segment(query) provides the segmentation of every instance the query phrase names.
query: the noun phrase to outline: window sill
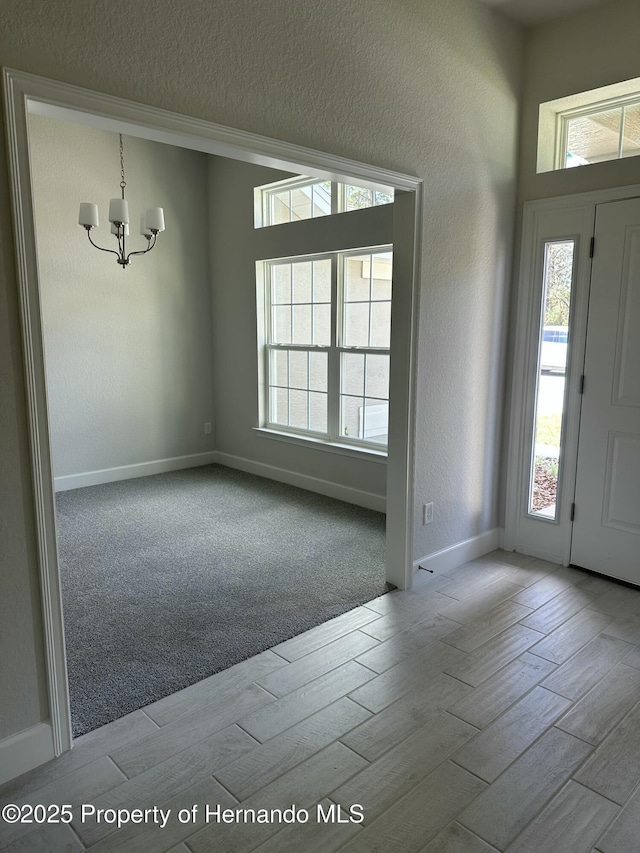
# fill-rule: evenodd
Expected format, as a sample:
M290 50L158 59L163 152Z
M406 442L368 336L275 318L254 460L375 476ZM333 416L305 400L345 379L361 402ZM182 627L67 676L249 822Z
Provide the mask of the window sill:
M317 449L341 455L350 456L368 461L386 464L387 460L387 451L365 447L361 448L336 442L331 442L312 437L305 437L286 432L279 431L263 427L257 427L253 430L261 437L309 448Z

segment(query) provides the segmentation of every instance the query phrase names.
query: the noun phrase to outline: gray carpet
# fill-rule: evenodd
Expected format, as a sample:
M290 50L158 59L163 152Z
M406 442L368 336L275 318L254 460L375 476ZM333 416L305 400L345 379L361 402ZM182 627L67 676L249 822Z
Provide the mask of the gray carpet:
M56 503L73 727L75 737L223 669L386 592L384 561L385 520L382 514L220 466L214 465L58 493Z

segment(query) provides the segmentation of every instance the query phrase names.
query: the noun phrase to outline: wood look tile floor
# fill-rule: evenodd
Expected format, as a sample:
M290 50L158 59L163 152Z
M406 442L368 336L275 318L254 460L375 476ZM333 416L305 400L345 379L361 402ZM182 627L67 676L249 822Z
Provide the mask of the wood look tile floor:
M87 849L100 853L321 853L492 853L633 853L640 850L640 592L579 570L562 568L533 558L498 551L446 573L419 572L413 591L390 593L193 686L78 739L70 753L0 787L0 804L71 804L74 818L70 825L7 824L0 821L0 850L6 853L73 853ZM287 809L294 804L307 823L206 822L204 809ZM160 808L171 811L164 829L151 822L117 826L81 813L82 803L107 811ZM362 805L364 822L317 821L318 815L346 818L352 805Z

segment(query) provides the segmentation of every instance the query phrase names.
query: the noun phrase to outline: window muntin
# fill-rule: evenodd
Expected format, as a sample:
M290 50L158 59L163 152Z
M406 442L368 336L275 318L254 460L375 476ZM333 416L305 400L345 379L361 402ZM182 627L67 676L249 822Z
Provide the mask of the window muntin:
M568 168L640 155L640 96L618 102L558 113L558 127L559 147L557 168Z
M327 430L327 353L282 348L272 349L270 353L271 363L269 373L269 419L273 425L326 434Z
M266 427L353 445L383 450L387 446L389 383L392 252L387 248L264 262L265 314ZM354 316L354 305L360 313Z
M332 185L330 181L320 181L302 178L265 188L262 193L263 219L263 225L272 225L285 223L324 216L332 214Z
M347 211L358 210L394 202L394 194L392 188L380 189L372 189L350 184L338 184L343 196L341 211Z
M630 104L625 107L623 118L624 122L623 141L621 156L623 158L640 154L640 102L634 104Z
M527 513L536 517L556 521L558 517L560 470L562 462L563 424L566 404L566 373L570 335L571 300L574 275L576 241L572 239L547 241L544 245L543 283L541 306L541 319L537 350L536 383L530 471L528 487Z
M540 173L603 161L603 136L608 132L612 134L607 143L610 159L625 158L640 153L640 76L586 91L579 92L539 104L536 172ZM588 142L591 134L599 138L600 152L594 151ZM600 117L609 122L609 128L606 132ZM604 117L608 113L613 113L619 117ZM615 126L620 131L616 138Z
M352 184L319 180L302 176L256 188L256 207L255 228L264 227L319 217L332 214L364 209L394 202L394 190L390 187L367 188Z
M340 423L343 436L386 445L388 437L389 355L380 353L365 353L341 352L341 372Z
M270 339L272 343L327 346L331 341L331 260L326 258L319 260L309 260L293 262L274 262L271 266L271 322Z
M327 432L328 353L315 350L331 344L331 258L320 258L295 261L275 261L269 264L268 289L269 320L268 339L269 358L268 375L268 422L276 426L323 434Z
M346 256L344 264L343 325L343 344L348 347L355 346L389 348L390 337L392 256L390 252L361 255Z

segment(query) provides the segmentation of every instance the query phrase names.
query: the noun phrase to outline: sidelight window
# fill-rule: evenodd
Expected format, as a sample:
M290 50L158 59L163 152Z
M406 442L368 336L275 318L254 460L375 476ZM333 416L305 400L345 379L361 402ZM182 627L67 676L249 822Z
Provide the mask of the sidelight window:
M562 440L565 404L566 375L570 334L571 295L574 277L575 239L547 241L544 245L543 287L537 350L536 387L528 503L528 514L552 520L557 519L559 474L562 461Z

